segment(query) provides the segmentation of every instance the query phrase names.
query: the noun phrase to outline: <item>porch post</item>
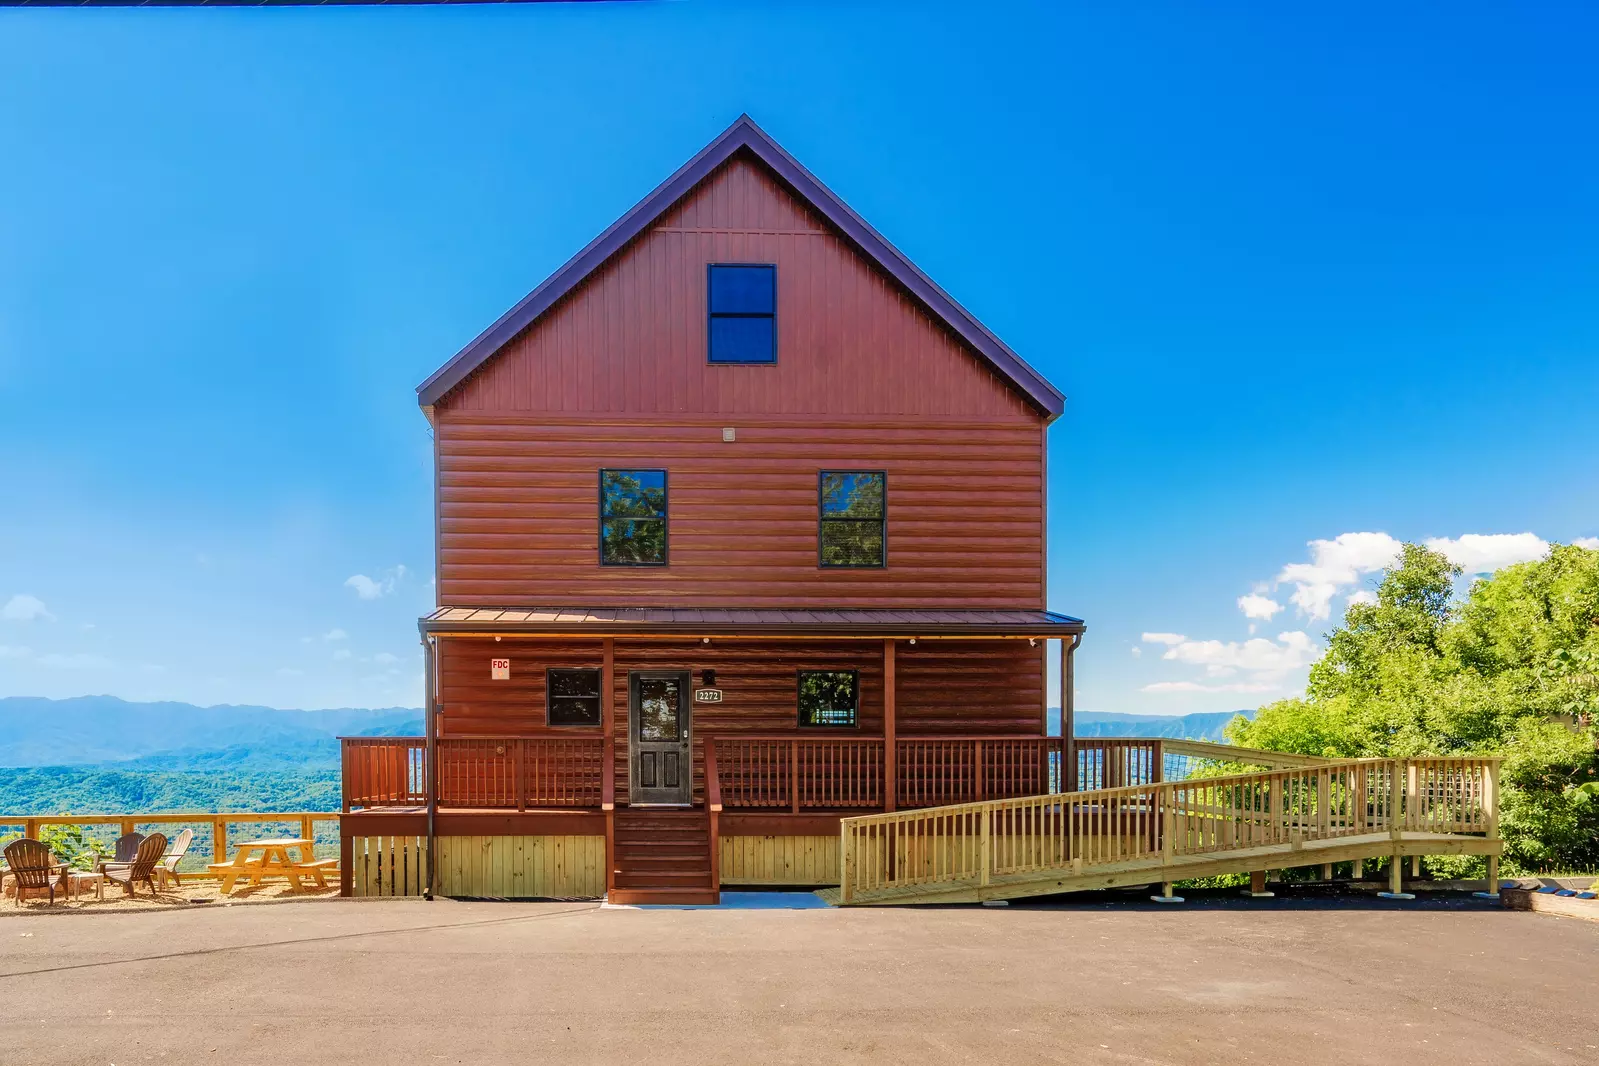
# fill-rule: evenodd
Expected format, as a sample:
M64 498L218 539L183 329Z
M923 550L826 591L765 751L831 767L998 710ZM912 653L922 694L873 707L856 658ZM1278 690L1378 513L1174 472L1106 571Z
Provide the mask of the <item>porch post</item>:
M897 799L896 702L896 648L894 639L890 638L883 641L884 711L884 811L895 812Z
M614 735L614 638L607 637L602 640L601 708L602 716L602 808L606 821L606 838L605 851L607 896L615 890L615 872Z

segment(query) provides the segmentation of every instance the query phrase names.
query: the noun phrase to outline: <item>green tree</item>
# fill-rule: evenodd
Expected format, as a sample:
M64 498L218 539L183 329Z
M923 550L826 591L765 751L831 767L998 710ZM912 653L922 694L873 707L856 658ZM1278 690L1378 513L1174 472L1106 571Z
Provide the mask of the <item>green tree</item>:
M1599 803L1588 784L1599 778L1599 675L1599 552L1557 544L1544 559L1509 567L1474 582L1462 599L1453 595L1459 572L1442 554L1408 544L1399 559L1385 572L1374 603L1352 604L1341 626L1327 636L1327 654L1312 667L1305 697L1263 706L1253 721L1236 719L1227 734L1237 744L1333 757L1399 757L1464 754L1502 754L1501 824L1511 869L1590 868L1599 864Z

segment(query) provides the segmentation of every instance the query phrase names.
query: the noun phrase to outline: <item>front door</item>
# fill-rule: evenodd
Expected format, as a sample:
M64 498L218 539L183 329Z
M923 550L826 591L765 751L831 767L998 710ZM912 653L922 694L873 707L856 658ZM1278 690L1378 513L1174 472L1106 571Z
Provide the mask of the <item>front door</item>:
M664 804L689 805L692 801L691 680L689 671L632 671L629 675L629 797L632 804Z

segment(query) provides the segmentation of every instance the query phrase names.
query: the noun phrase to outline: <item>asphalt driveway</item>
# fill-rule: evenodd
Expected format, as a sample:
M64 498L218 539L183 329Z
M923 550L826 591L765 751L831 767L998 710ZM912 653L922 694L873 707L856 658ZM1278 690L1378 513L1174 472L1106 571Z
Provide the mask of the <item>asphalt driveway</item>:
M1599 923L1501 911L1484 904L1333 902L1305 905L1281 900L1183 906L1073 904L885 910L632 910L581 904L335 901L152 912L0 916L0 1062L23 1063L540 1063L1273 1063L1599 1063Z

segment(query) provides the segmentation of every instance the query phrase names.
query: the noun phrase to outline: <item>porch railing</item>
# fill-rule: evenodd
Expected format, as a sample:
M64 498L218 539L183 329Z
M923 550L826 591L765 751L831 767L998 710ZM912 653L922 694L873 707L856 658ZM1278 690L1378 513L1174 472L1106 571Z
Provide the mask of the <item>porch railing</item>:
M713 736L704 741L714 751L719 783L726 809L859 810L903 809L1154 783L1183 777L1199 762L1241 762L1275 769L1308 764L1315 759L1195 742L1142 738L1077 738L1070 750L1060 736L900 736L889 756L882 737L800 736L785 734ZM450 737L437 739L438 802L446 807L495 809L602 808L605 802L606 741L602 736L588 735L545 737ZM343 739L344 810L427 804L426 746L420 737L363 737ZM1075 776L1069 774L1068 750L1075 751Z
M884 789L883 738L763 736L723 736L706 738L708 773L715 767L725 808L788 809L794 813L804 809L882 808Z
M531 808L600 808L603 797L604 738L597 735L576 737L498 738L441 738L437 739L438 803L445 807L525 810ZM427 803L424 739L410 737L344 738L343 752L344 810L372 807L420 805Z

